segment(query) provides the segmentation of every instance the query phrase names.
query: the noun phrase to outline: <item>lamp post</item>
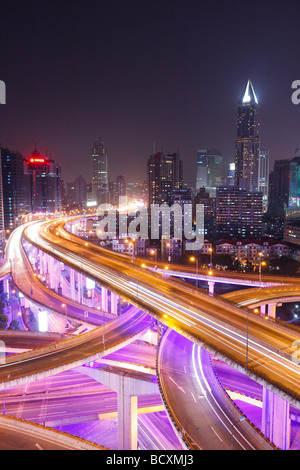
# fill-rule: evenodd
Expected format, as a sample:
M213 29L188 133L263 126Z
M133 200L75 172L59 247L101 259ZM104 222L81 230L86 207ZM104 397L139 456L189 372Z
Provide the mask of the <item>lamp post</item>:
M157 250L153 249L151 249L150 254L155 256L154 257L155 263L157 260Z
M258 253L259 259L259 281L261 285L261 272L262 258L262 254L263 256L262 252L260 252Z
M262 280L262 266L265 266L266 264L266 262L262 261L262 259L263 253L261 252L257 255L259 255L259 281L261 286Z
M199 285L198 272L198 258L194 256L192 256L191 258L190 256L190 261L194 262L195 260L196 264L196 269L197 283L197 285L196 283L198 289Z
M171 258L170 249L171 245L170 242L167 242L166 245L167 248L168 246L168 262L171 262Z
M212 254L213 250L211 246L209 249L210 255L210 266L212 269Z

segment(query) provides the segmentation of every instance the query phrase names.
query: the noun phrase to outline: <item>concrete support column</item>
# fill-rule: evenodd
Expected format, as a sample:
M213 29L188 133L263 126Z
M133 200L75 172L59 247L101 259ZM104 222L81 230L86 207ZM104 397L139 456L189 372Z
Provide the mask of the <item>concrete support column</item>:
M261 316L265 316L266 312L266 305L261 305L260 308L260 312Z
M53 257L49 256L49 275L50 287L51 289L55 289L55 264L56 260Z
M3 281L3 292L8 294L9 292L9 278L7 277L8 278L4 278Z
M138 409L137 396L133 396L127 393L126 387L124 381L125 377L121 376L119 377L118 398L118 450L137 450L137 411Z
M215 282L213 281L208 281L209 293L212 297L214 294L214 288Z
M48 275L49 273L49 262L50 256L46 253L45 252L44 259L44 265L45 273ZM46 276L48 277L50 276Z
M78 281L78 302L81 303L82 303L83 299L83 292L82 294L83 289L82 274L78 272L78 277L77 275Z
M34 260L34 263L33 264L37 272L39 269L39 261L38 256L39 250L35 247L33 247L32 252L32 256Z
M108 292L106 288L102 286L101 287L101 307L103 311L107 312L108 310Z
M118 299L119 299L118 295L112 292L111 293L111 313L115 314L113 315L118 315Z
M72 268L68 268L70 269L70 290L71 298L72 300L76 300L75 295L75 272Z
M39 260L39 272L42 276L44 273L44 255L43 251L39 250L38 252Z
M62 295L62 286L61 263L60 261L57 261L57 290L60 295Z
M276 317L276 303L273 303L268 305L268 317L273 318L275 319Z
M263 397L262 420L262 431L265 436L266 437L281 450L288 450L290 446L291 425L290 414L289 416L290 407L289 403L266 388L263 388Z

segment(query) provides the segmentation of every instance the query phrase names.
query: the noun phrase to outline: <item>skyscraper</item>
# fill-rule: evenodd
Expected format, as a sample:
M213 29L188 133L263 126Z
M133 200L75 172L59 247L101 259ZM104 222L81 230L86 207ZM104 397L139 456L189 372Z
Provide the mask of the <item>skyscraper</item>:
M35 149L32 153L30 158L26 162L25 175L27 178L30 196L30 211L34 213L39 212L43 212L54 213L61 210L62 206L62 201L61 168L59 164L55 163L52 159L48 159L44 157Z
M163 152L158 152L150 156L147 163L148 189L148 201L149 207L153 204L159 204L166 203L170 205L173 203L175 191L181 189L183 186L183 164L181 159L179 153L167 154Z
M300 150L298 147L295 152L295 156L290 162L290 176L289 193L288 214L293 215L298 217L300 213Z
M253 86L249 79L238 104L237 131L237 136L235 150L235 184L249 191L258 191L259 185L259 163L260 149L259 126L258 116L259 106L257 98L255 94Z
M262 231L263 227L262 222L262 193L258 192L248 191L237 186L222 186L217 188L216 201L216 226L219 236L228 237L241 237L254 238L262 235Z
M223 159L222 155L220 151L216 149L199 149L197 152L197 171L196 188L197 192L201 187L216 187L222 185L223 167Z
M107 151L103 143L100 138L99 141L96 141L92 150L92 191L94 200L98 204L108 203L109 201L108 171L108 160Z
M263 209L265 213L267 211L268 203L269 181L269 151L264 149L260 149L259 160L259 166L258 185L258 189L261 193L262 191L263 199Z
M17 225L17 218L27 212L28 206L26 202L25 195L24 163L24 159L22 155L16 151L12 151L6 148L1 148L1 161L2 181L3 199L4 225L6 230L13 230Z
M126 176L124 175L118 175L116 179L116 180L110 182L109 185L110 199L110 203L114 206L118 206L120 201L119 198L121 197L125 197L127 194L126 180Z
M289 194L290 172L290 160L286 159L281 160L276 160L274 164L274 168L269 177L269 194L268 211L269 215L273 216L277 216L284 220L285 216L285 213L288 207L289 201Z

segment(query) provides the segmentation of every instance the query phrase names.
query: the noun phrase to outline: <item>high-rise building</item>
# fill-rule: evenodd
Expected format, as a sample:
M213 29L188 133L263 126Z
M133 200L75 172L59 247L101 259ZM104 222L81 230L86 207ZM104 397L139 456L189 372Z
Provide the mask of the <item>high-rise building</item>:
M17 221L18 217L24 214L28 211L28 205L25 196L24 162L23 156L19 153L2 147L1 152L2 189L3 193L3 205L4 225L6 230L12 230L18 225Z
M268 203L269 183L269 151L264 149L260 149L259 162L258 185L258 189L261 193L262 191L263 199L263 208L264 212L266 212L268 207Z
M274 168L269 177L269 190L268 213L272 216L277 216L284 220L285 214L288 207L289 201L290 172L290 160L286 159L282 160L276 160L274 164Z
M287 210L288 215L293 216L299 216L300 212L300 150L298 147L295 152L295 156L290 162L290 170L289 189L288 212Z
M213 188L219 186L223 183L223 159L222 155L220 151L215 149L199 149L197 152L197 166L196 189L197 192L201 187L209 187Z
M262 193L258 192L248 191L237 186L222 186L217 188L216 199L216 227L219 237L241 237L254 238L262 235L263 226L262 219L262 215L263 211L262 206Z
M103 143L100 138L99 141L96 141L92 150L92 188L93 198L96 202L98 204L108 203L109 201L108 169L108 158L107 151Z
M51 159L45 158L35 149L29 158L26 162L25 173L28 183L30 198L30 211L34 213L44 212L53 213L60 211L62 207L62 195L61 172L61 167Z
M174 196L174 192L182 188L183 186L183 164L181 159L179 153L167 154L163 152L158 152L150 156L147 163L148 185L148 201L149 207L153 204L159 204L166 203L170 205L173 204Z
M87 184L85 178L81 175L80 175L75 179L74 184L74 201L75 205L84 207L86 205L87 199Z
M258 191L259 185L259 164L260 148L259 127L258 112L260 107L251 82L249 79L238 105L237 130L237 136L235 150L235 184L249 191Z
M216 202L216 197L210 197L209 192L203 187L199 189L199 190L194 199L194 204L202 204L204 209L204 232L205 236L211 239L215 236L215 232Z
M227 166L226 183L227 186L231 186L235 185L235 163L228 163Z
M119 204L119 197L124 197L127 195L126 176L124 175L120 175L118 176L117 176L116 180L110 182L109 185L110 199L110 203L114 206L118 206Z

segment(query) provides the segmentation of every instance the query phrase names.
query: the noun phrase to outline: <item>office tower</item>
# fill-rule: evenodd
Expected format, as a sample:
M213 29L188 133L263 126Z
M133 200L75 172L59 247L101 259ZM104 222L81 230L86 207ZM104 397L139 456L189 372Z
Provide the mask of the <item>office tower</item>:
M289 203L290 179L290 160L285 159L283 160L276 160L274 164L274 168L269 177L269 196L268 211L269 215L278 217L284 220Z
M228 165L227 163L227 167L226 184L227 186L231 186L235 185L235 163L229 163Z
M4 226L6 230L13 230L18 224L18 218L27 212L28 208L25 197L25 190L24 167L23 169L24 161L23 156L19 153L2 147L1 152L1 162L2 180L3 202Z
M39 212L55 213L61 210L62 206L62 196L61 192L62 188L61 179L61 167L51 159L45 158L35 149L32 153L30 158L26 161L25 174L27 178L29 188L30 200L30 211L34 213Z
M73 196L75 205L78 206L84 207L86 205L87 199L87 184L85 178L81 175L79 175L75 180L73 184L74 191Z
M293 216L297 215L298 216L300 212L300 150L298 147L295 152L295 156L290 162L290 172L289 187L289 191L288 208L287 213L289 216L293 215Z
M262 193L249 191L246 190L237 186L223 186L217 188L216 199L216 227L219 236L226 237L241 237L254 238L262 235Z
M96 141L92 150L92 187L93 197L97 204L109 203L109 197L108 174L108 160L107 151L105 147L103 142L99 138L99 141Z
M159 204L166 203L170 205L173 204L174 196L174 191L181 189L183 186L183 165L179 153L167 154L163 152L158 152L150 156L147 163L148 187L148 201L149 207L153 204Z
M109 182L110 203L114 206L119 206L120 197L126 197L127 193L126 180L126 176L124 175L121 175L117 176L116 180Z
M197 167L196 188L197 192L201 187L209 187L213 188L222 185L223 169L223 159L222 155L220 151L215 149L199 149L197 152Z
M237 136L235 150L235 184L249 191L258 191L259 183L259 158L260 152L259 125L258 117L259 105L251 81L249 80L238 104L237 131Z
M215 228L216 206L216 198L210 196L209 192L203 187L199 189L199 190L194 199L194 203L195 205L199 204L203 205L204 211L204 232L205 236L212 240L215 234Z
M262 192L263 198L263 211L266 212L268 207L269 180L269 151L264 149L260 149L259 159L259 163L258 186L258 191Z

